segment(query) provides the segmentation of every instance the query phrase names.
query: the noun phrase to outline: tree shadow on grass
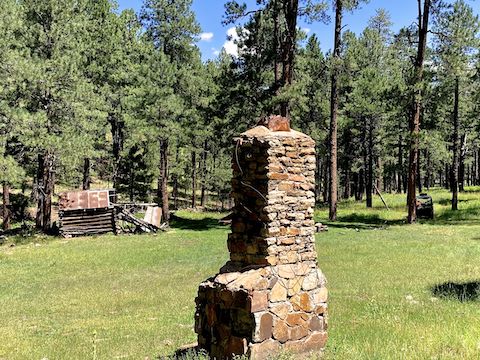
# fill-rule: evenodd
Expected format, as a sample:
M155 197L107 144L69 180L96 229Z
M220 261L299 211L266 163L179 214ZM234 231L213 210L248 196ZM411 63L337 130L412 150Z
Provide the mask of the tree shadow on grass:
M353 213L348 215L338 216L337 218L337 222L326 222L329 227L336 228L368 229L379 229L394 225L400 225L405 223L405 221L400 219L396 220L386 220L382 218L377 214L367 214Z
M213 229L224 229L227 227L221 224L217 218L207 217L200 219L191 219L180 217L176 215L171 215L170 226L172 228L186 230L190 230L203 231Z
M463 192L466 193L478 193L476 194L480 193L480 187L478 186L473 186L475 187L465 188Z
M446 210L439 215L435 217L432 223L438 225L458 224L467 225L476 225L480 224L480 207L468 207L466 208L461 208L458 210Z
M437 204L445 206L451 205L452 201L451 199L442 199L435 202L437 203ZM467 203L471 200L469 199L458 199L458 203Z
M431 290L433 295L440 298L455 300L462 302L475 301L480 300L480 281L473 281L475 282L458 283L450 282L434 286Z

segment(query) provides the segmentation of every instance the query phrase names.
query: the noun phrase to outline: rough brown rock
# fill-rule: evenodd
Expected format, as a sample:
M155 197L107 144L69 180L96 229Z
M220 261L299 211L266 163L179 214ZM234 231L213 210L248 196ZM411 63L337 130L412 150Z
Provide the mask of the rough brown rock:
M272 337L273 331L273 318L272 314L268 313L263 313L259 314L258 319L256 316L257 324L257 329L256 329L254 341L257 342L261 342Z
M279 302L286 301L287 297L287 290L283 282L281 281L277 281L277 282L273 287L270 293L270 301L273 302Z
M314 309L314 305L308 293L304 292L304 293L299 294L292 297L291 302L293 306L294 310L299 311L312 312Z
M253 313L265 310L268 308L268 291L253 291L251 297L251 310Z
M261 343L253 344L249 345L249 351L248 353L251 359L256 360L264 360L271 359L272 355L280 352L280 346L279 342L272 339L269 339Z
M286 323L284 321L278 320L276 324L273 329L273 337L280 342L283 343L287 342L290 338L290 330Z

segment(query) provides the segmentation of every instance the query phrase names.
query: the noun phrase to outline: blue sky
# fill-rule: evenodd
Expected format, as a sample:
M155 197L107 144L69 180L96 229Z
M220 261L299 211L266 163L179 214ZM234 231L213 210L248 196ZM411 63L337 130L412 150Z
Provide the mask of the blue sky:
M224 0L193 0L193 9L201 26L203 34L198 44L204 60L216 57L216 54L225 46L230 53L235 51L234 46L227 42L227 33L234 25L224 26L221 23L224 12ZM376 9L383 8L389 12L393 23L393 30L395 31L414 22L416 18L417 6L417 0L370 0L370 2L354 12L346 14L344 21L346 29L359 33L365 28L369 20L375 13ZM333 25L319 23L307 24L300 21L300 26L308 31L309 34L315 33L320 40L322 48L325 52L331 49L333 41ZM142 0L117 0L119 4L120 10L131 8L137 11L141 8ZM466 0L474 9L478 15L480 12L480 1L470 0ZM256 0L246 0L247 4L254 4Z

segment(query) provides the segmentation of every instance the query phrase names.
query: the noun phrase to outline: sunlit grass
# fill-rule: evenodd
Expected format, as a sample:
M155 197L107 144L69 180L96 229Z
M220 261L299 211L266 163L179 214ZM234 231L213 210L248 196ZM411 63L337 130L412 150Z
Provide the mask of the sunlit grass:
M226 239L229 228L218 225L219 213L200 213L178 212L169 232L157 235L111 236L67 239L35 238L14 247L8 243L0 247L0 359L125 359L150 359L171 354L181 346L195 341L193 326L194 300L199 282L217 272L227 259ZM460 212L449 212L449 192L437 189L429 192L435 201L436 220L423 220L415 226L404 225L405 213L405 195L384 195L391 211L386 211L377 197L373 209L365 209L365 204L350 202L339 204L339 223L329 225L330 231L316 235L319 264L329 280L329 339L325 359L478 359L480 352L480 301L476 286L480 281L480 193L471 192L460 195ZM316 212L317 221L325 222L326 208ZM458 290L470 292L468 299L460 297Z

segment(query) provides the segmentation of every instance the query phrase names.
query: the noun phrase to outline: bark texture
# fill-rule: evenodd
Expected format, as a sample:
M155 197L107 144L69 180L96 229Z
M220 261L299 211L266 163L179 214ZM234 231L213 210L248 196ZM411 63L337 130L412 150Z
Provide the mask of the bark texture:
M343 0L336 0L335 31L334 44L333 69L331 79L331 111L329 136L330 142L330 180L329 187L330 191L329 202L329 219L332 221L336 221L337 217L337 204L338 190L337 167L337 121L339 102L338 86L339 72L338 63L340 59L341 36L342 28Z
M431 0L424 0L423 13L422 12L421 0L418 0L418 5L419 39L415 67L414 94L412 112L409 125L410 131L410 145L409 160L408 183L407 197L408 211L408 216L407 220L409 224L416 223L416 182L418 162L419 135L420 129L420 119L422 104L422 86L424 70L424 63L426 50Z

